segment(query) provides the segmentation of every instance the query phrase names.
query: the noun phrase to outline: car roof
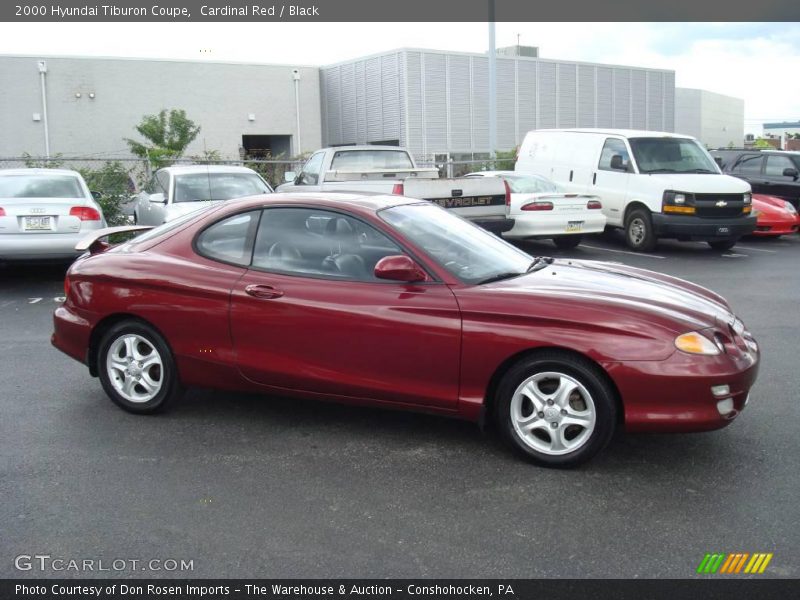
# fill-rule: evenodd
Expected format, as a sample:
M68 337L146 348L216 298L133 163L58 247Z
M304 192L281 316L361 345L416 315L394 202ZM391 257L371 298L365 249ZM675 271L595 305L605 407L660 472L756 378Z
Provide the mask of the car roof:
M383 209L401 205L426 203L426 201L397 195L340 193L325 192L293 193L277 193L254 196L226 201L224 206L235 206L237 210L274 205L298 204L298 206L310 204L323 208L337 209L335 208L345 209L358 213L374 213Z
M547 179L545 176L537 174L510 170L505 170L501 171L480 171L466 174L466 176L480 176L501 177L505 176L512 177L532 177L542 179Z
M80 173L74 170L67 169L47 168L16 168L14 169L0 169L0 176L4 176L8 175L12 176L23 175L63 175L80 177Z
M234 165L184 165L182 166L170 166L159 169L159 171L164 171L175 175L199 173L255 173L255 171L247 167Z
M354 145L352 146L335 146L317 151L314 153L325 150L346 151L383 150L400 151L406 153L408 152L404 147L385 145Z

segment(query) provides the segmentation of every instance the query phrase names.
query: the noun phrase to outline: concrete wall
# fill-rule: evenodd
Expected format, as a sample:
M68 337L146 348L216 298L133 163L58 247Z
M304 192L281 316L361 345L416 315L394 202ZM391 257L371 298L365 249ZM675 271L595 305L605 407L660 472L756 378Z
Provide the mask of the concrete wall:
M397 139L417 156L428 157L436 153L484 153L488 151L488 60L486 55L411 49L403 49L320 68L323 96L323 142L327 144L371 143L380 140ZM611 127L674 131L674 72L670 71L519 57L497 57L497 116L498 150L510 150L519 144L528 130L539 128L566 127ZM372 126L382 122L382 129Z
M675 88L675 132L694 136L710 148L723 148L732 145L738 147L742 145L744 137L744 100L700 89Z
M0 56L0 157L18 156L25 152L35 155L44 155L43 122L34 122L31 114L43 112L37 61L45 58L48 69L46 77L51 154L113 156L130 156L124 137L139 139L134 128L145 114L154 114L165 108L184 109L189 117L203 129L186 154L199 154L205 149L218 151L226 158L238 157L243 134L296 136L295 97L291 65L267 65L156 60L14 56ZM317 67L300 67L301 150L309 151L321 146L319 71ZM250 113L255 115L255 121L247 120Z

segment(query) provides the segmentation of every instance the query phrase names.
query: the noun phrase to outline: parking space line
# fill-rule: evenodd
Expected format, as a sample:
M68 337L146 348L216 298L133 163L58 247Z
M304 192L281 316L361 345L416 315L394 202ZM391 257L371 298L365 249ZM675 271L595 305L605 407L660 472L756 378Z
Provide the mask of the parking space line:
M580 244L580 247L591 249L604 251L617 253L621 253L639 257L644 257L656 259L664 259L667 257L651 254L643 253L639 253L614 249L592 246L584 244Z
M737 253L726 253L728 254L723 254L720 256L727 258L749 257L749 255Z
M763 252L768 253L777 253L777 251L751 247L747 246L743 246L737 243L736 248L740 248L746 250Z

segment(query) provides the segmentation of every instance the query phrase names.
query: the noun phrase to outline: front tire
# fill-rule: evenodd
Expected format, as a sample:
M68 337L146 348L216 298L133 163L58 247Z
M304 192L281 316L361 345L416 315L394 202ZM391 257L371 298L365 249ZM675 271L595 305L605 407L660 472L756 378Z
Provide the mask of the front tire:
M738 238L736 239L723 240L715 241L711 241L707 242L710 247L715 250L720 251L726 251L731 249L738 243Z
M506 373L498 387L495 399L495 418L506 441L531 462L547 467L570 468L588 461L608 444L616 428L617 410L614 392L599 367L587 359L558 351L548 351L520 361Z
M97 370L103 387L106 393L113 402L128 412L139 414L148 414L162 410L173 400L181 394L181 390L172 353L161 335L152 327L139 321L127 320L114 325L103 337L99 346Z
M650 213L645 209L640 208L632 211L627 217L625 227L625 236L628 247L635 251L644 252L650 252L655 249L657 242L657 238L655 234Z
M582 239L582 235L570 235L566 236L562 236L554 237L553 241L557 248L564 250L574 249L581 243Z

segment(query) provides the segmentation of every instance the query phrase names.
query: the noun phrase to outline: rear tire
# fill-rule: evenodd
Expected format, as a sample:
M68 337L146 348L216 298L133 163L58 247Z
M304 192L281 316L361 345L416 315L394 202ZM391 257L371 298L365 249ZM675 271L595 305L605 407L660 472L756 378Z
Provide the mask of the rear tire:
M558 236L553 238L553 241L557 248L565 250L572 249L576 248L582 241L582 235L570 235L568 236Z
M715 250L720 251L726 251L731 249L735 246L738 241L738 237L737 239L728 240L710 241L707 242L710 247Z
M127 320L114 325L101 339L98 354L97 371L104 390L111 400L126 411L137 414L148 414L163 410L168 404L182 393L172 353L161 335L151 326L139 321Z
M606 446L614 434L617 420L617 406L614 392L600 368L587 359L560 351L545 351L520 361L507 372L497 389L494 407L495 419L503 436L509 444L531 462L545 467L570 468L588 461Z
M625 231L626 242L629 248L635 251L642 252L650 252L655 249L657 242L657 238L654 231L650 212L642 208L632 210L626 220Z

